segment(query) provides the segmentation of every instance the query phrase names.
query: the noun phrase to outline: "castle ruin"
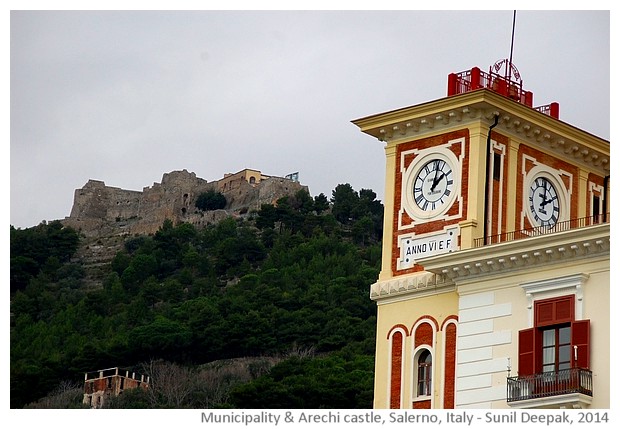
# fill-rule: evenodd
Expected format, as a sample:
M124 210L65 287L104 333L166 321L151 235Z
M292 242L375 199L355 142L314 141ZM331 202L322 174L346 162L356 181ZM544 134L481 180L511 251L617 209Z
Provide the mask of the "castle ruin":
M200 178L186 170L165 173L161 182L145 188L141 191L127 190L115 187L106 186L103 181L90 179L82 188L75 190L73 206L69 217L65 218L64 224L78 230L86 237L103 237L154 234L162 225L167 218L175 224L184 222L199 226L205 226L219 221L228 216L239 216L261 208L261 204L273 204L282 197L292 195L303 189L308 190L307 186L301 185L298 181L288 178L264 175L258 170L245 169L233 174L226 174L222 179L210 182ZM227 203L223 210L203 211L196 208L195 201L200 194L211 190L220 192L225 196Z

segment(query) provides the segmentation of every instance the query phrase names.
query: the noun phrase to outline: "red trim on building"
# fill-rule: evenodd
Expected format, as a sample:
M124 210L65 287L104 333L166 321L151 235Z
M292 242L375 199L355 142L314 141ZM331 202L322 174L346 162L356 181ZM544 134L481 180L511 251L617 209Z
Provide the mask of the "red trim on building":
M450 315L446 317L442 323L441 328L442 332L443 331L448 323L452 321L457 322L458 322L458 315Z
M468 201L464 193L468 187L469 177L469 147L470 143L469 128L452 132L399 144L396 151L396 163L394 195L393 231L391 268L395 276L422 271L423 267L417 264L410 268L402 270L397 270L397 262L401 256L398 246L398 236L407 233L424 234L443 230L447 226L453 225L467 218L467 207ZM463 157L461 176L461 186L459 190L461 195L462 207L461 217L447 221L439 220L416 225L403 209L402 194L403 178L401 160L403 152L415 149L420 150L442 145L451 140L461 139L465 138L464 153L455 152L457 158ZM399 229L398 218L402 210L404 219L414 226ZM447 213L454 215L458 213L459 207L458 197ZM403 161L408 166L416 156L412 154Z
M392 337L391 364L390 385L390 409L400 409L401 405L402 368L403 358L403 345L404 339L402 331L395 331Z
M423 322L415 328L414 339L414 343L416 348L422 345L428 346L432 349L433 345L434 329L429 322Z
M435 330L439 330L439 324L435 318L433 316L429 315L423 315L419 317L418 318L414 323L411 330L412 334L414 330L416 325L417 324L422 321L432 322Z
M387 337L388 341L390 338L396 330L401 329L404 331L406 337L410 335L410 332L406 326L402 324L398 324L394 326L388 331Z
M453 409L455 402L455 383L456 379L455 375L456 369L456 353L457 331L457 327L455 318L451 317L445 320L441 330L444 331L445 341L444 370L443 406L444 409Z

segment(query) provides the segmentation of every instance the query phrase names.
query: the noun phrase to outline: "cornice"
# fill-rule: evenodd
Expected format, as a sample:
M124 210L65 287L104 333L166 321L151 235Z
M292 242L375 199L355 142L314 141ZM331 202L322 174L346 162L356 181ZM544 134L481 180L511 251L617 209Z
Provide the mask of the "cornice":
M417 298L427 296L453 291L456 289L454 283L443 275L427 272L419 272L409 275L401 276L383 281L379 281L371 285L370 290L370 298L378 302L378 304L384 304L409 299L413 294Z
M466 93L379 114L351 121L363 132L389 145L405 140L410 140L441 133L459 126L465 126L476 121L482 121L490 125L496 115L500 118L495 131L507 134L573 162L583 164L604 175L610 174L610 151L609 142L589 133L487 89L481 89Z
M511 274L516 271L531 270L561 263L576 262L580 260L610 257L610 225L608 223L588 227L484 246L479 248L467 249L433 257L425 258L418 261L426 270L454 282L462 282L491 276Z

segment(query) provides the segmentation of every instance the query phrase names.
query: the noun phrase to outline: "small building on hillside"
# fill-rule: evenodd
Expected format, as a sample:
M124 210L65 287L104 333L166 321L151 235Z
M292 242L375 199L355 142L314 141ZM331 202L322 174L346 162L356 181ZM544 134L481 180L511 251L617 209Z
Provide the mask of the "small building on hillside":
M83 404L87 404L92 408L102 408L107 400L111 397L116 397L126 390L138 388L149 389L150 378L148 376L140 375L128 370L123 370L117 367L85 373Z

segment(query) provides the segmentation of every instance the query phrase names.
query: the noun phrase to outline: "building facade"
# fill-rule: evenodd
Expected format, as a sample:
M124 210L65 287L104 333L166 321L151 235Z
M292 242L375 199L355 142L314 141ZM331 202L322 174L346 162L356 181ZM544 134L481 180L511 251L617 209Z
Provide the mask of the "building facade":
M445 408L609 408L610 394L610 288L609 271L610 239L609 216L610 156L609 142L559 120L559 103L533 107L533 93L524 90L517 68L505 59L483 71L478 68L448 75L448 97L352 121L365 133L384 143L386 156L385 205L382 268L377 282L370 287L370 296L377 304L377 327L374 407L414 409Z
M135 388L149 389L150 377L142 375L137 375L132 371L119 369L115 367L96 371L85 373L83 403L93 408L102 408L109 399L120 395L126 390L137 389Z

